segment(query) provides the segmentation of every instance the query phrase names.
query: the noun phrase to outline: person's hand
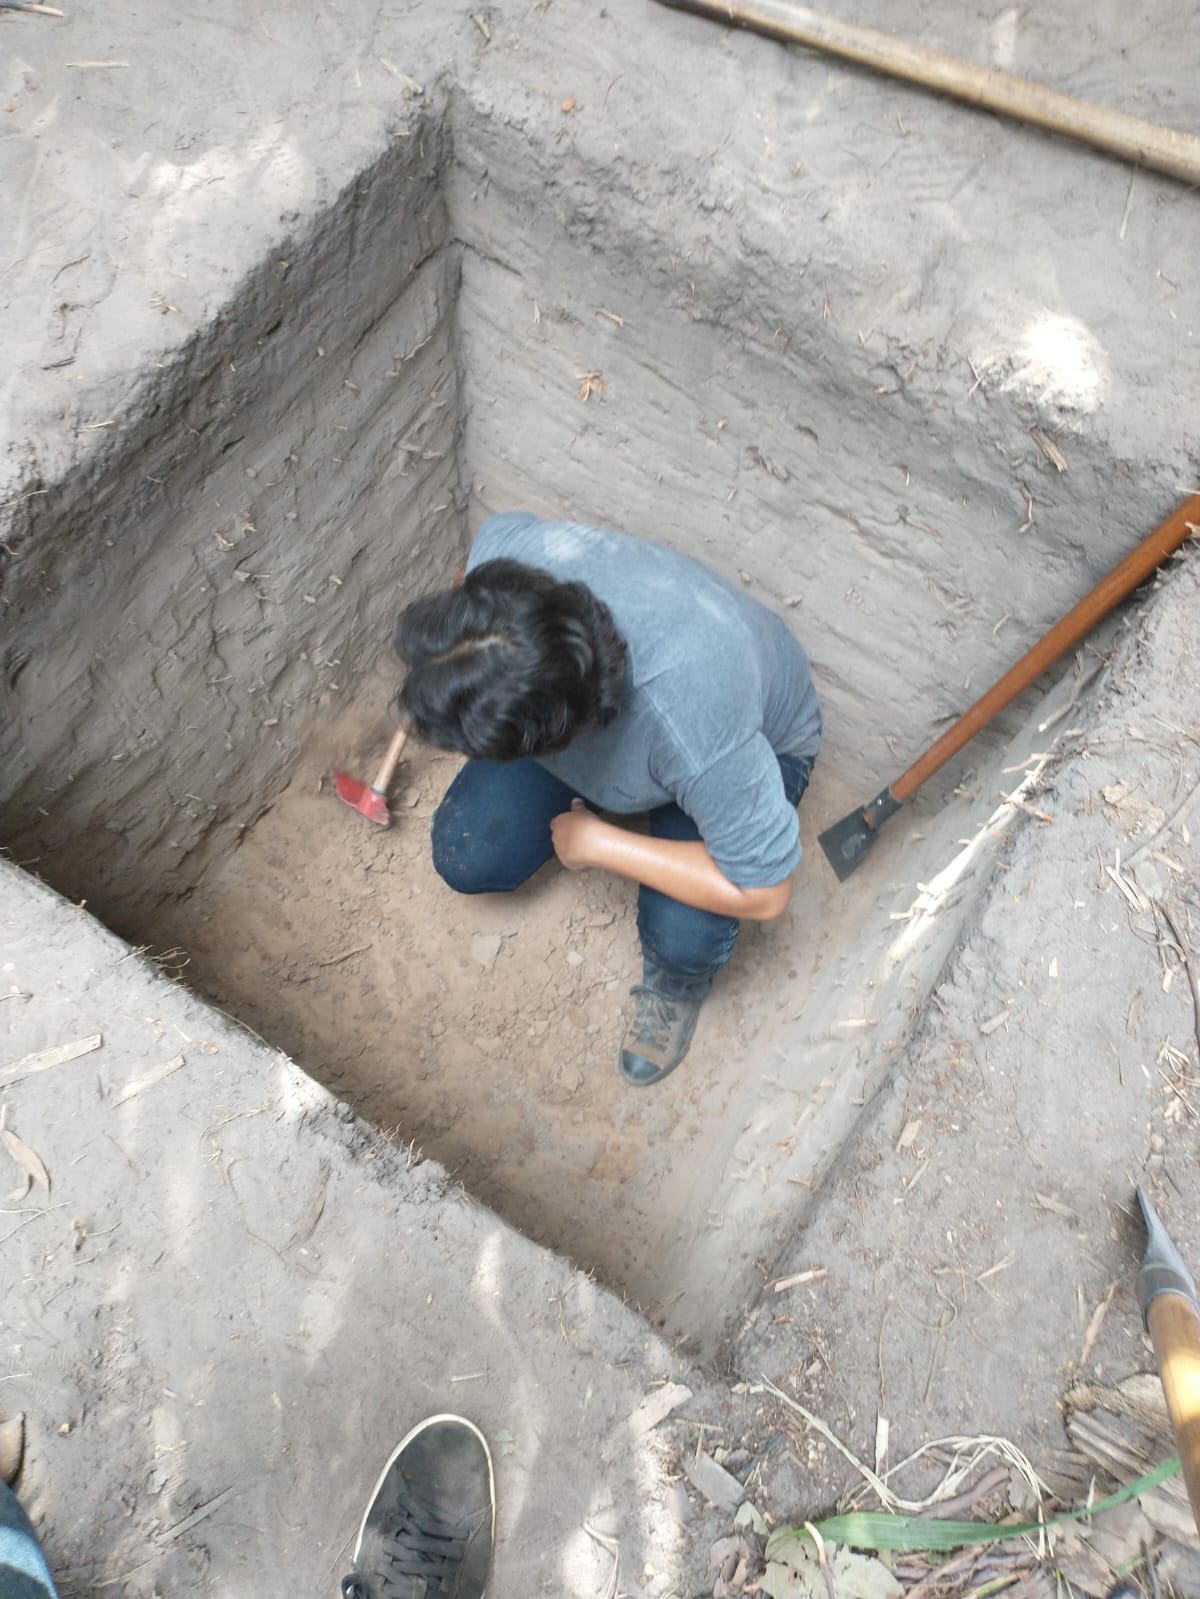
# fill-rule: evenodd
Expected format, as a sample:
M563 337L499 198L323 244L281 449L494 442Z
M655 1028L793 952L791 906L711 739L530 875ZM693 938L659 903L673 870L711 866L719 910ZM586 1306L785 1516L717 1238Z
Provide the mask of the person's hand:
M569 870L583 869L595 865L594 845L600 832L606 827L605 823L591 812L580 799L574 799L570 810L553 818L551 824L553 848L560 863Z

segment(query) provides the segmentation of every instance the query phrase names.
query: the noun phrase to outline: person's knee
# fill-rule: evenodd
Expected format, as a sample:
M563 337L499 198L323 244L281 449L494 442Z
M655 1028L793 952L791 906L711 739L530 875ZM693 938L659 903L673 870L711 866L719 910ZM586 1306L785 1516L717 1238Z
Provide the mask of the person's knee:
M739 923L735 920L718 917L673 903L655 907L657 914L647 914L645 906L639 915L638 928L643 950L652 960L686 978L711 977L731 960L738 942Z
M506 833L496 820L483 820L478 827L465 825L456 808L443 804L435 815L432 828L431 851L433 865L440 878L455 892L466 895L510 892L520 886L529 873L522 873L511 849L505 847Z
M442 809L435 814L432 828L431 847L432 863L437 874L448 887L460 894L474 894L486 892L489 885L485 881L478 847L473 847L469 835L445 816Z

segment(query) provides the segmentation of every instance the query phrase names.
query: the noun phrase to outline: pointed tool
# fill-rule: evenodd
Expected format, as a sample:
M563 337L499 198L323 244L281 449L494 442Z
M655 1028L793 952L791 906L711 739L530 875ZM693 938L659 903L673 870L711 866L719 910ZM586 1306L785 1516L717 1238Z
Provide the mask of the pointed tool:
M1198 1531L1200 1527L1200 1305L1194 1280L1141 1185L1136 1190L1147 1232L1147 1246L1137 1278L1139 1305L1159 1363L1160 1376L1175 1434L1182 1470Z
M921 786L1128 595L1200 527L1200 493L1195 493L1169 516L1068 613L899 777L867 804L851 813L819 836L820 843L840 881L850 877L875 842L880 827L909 801Z
M334 771L334 783L339 798L373 823L386 827L390 820L386 790L392 779L408 738L408 726L400 726L393 736L373 783L367 784L341 771Z

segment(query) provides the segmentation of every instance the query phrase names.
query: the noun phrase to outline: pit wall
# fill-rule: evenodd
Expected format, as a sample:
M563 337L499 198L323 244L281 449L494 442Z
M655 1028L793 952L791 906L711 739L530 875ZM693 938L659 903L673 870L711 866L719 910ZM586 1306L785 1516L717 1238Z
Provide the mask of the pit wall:
M229 850L284 783L313 718L333 715L361 683L404 600L445 580L462 548L457 453L460 408L453 338L458 269L441 185L444 139L437 118L419 125L349 186L308 234L279 244L212 323L146 384L137 416L121 418L112 448L26 500L9 536L4 574L0 746L5 843L12 855L122 929L146 935L159 896L184 892L208 860Z
M0 860L0 1059L8 1124L46 1164L53 1198L38 1183L20 1215L5 1216L4 1316L0 1336L5 1418L25 1415L25 1461L17 1486L63 1594L179 1594L206 1589L227 1599L284 1599L338 1591L376 1476L406 1432L425 1416L448 1411L472 1417L492 1443L498 1508L494 1592L590 1599L611 1580L618 1542L621 1586L657 1598L697 1590L717 1524L687 1538L670 1508L678 1459L694 1450L695 1421L725 1426L730 1405L614 1297L468 1200L439 1167L365 1125L278 1052L259 1043L45 886ZM61 1058L40 1070L27 1059L47 1050Z
M22 860L126 928L148 881L182 892L215 849L228 848L286 778L308 725L346 700L378 657L400 603L445 579L484 514L511 505L607 522L666 540L703 558L787 614L813 655L829 726L824 762L866 798L946 725L1147 528L1146 501L1167 508L1166 468L1135 472L1059 393L998 360L955 389L947 381L950 351L887 331L903 308L884 297L878 324L856 329L839 319L849 289L887 282L887 261L849 264L834 226L800 240L789 208L751 186L736 206L731 171L653 164L564 121L553 141L478 85L419 116L302 237L275 248L221 314L143 389L137 418L99 418L85 429L119 428L111 449L18 499L7 542L0 749L6 845ZM958 779L949 772L929 792L943 799Z
M660 166L630 140L597 138L594 118L564 114L556 140L543 139L527 114L483 97L456 107L449 191L454 230L465 245L460 310L465 426L463 475L474 527L487 513L519 505L547 515L595 520L663 540L707 562L785 615L810 649L827 716L826 762L867 799L936 737L1174 505L1182 479L1157 463L1121 461L1090 409L1097 356L1073 341L1065 318L1031 312L1050 364L981 357L979 369L949 345L906 340L900 262L851 256L837 227L819 225L800 200L762 191L756 171L733 174L662 151ZM861 324L844 319L852 295L872 300ZM1019 714L999 723L1002 742L1020 726ZM930 786L945 797L962 768Z

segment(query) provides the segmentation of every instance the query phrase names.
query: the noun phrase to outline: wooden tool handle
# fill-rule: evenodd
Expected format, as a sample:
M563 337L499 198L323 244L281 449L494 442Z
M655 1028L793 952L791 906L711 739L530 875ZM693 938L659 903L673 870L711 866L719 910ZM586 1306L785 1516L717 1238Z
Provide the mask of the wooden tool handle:
M910 767L890 785L891 794L898 802L908 801L928 778L963 748L992 719L1031 684L1155 570L1200 524L1200 493L1191 496L1069 612Z
M1200 1532L1200 1315L1193 1304L1178 1293L1159 1293L1151 1302L1147 1312L1147 1325L1158 1359L1161 1379L1175 1433L1184 1478L1197 1526Z
M371 787L382 794L387 791L408 739L409 733L407 726L402 726L397 729L390 742L380 767Z
M850 24L783 0L659 0L673 8L751 29L788 42L801 44L1089 144L1191 184L1200 183L1200 137L1170 129L1051 90L995 68L988 68L909 42L880 31Z

